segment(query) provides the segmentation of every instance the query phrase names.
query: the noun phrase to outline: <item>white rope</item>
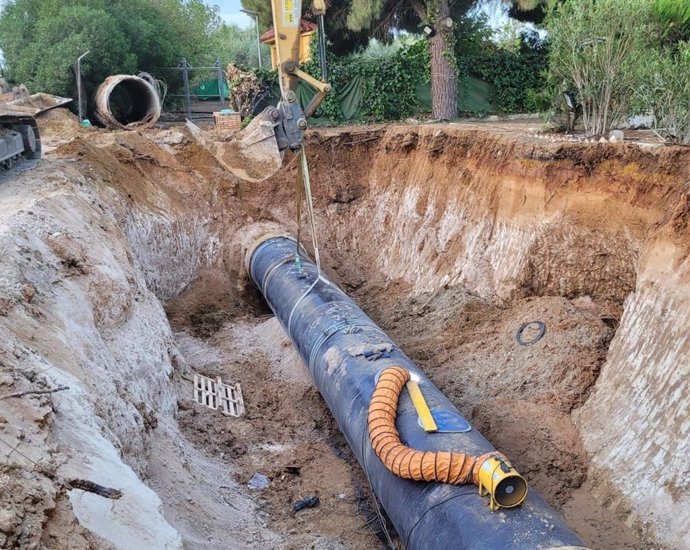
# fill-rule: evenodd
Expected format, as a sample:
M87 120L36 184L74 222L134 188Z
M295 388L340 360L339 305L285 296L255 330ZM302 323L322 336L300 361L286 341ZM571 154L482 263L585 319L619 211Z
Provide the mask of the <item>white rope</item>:
M330 282L322 276L320 257L313 200L311 187L311 183L306 154L303 143L300 148L300 157L301 171L307 204L307 210L308 214L316 267L317 267L317 278L297 301L291 310L288 319L288 334L291 334L291 326L294 313L299 305L309 294L320 280L328 285ZM299 241L298 239L296 254L299 255ZM300 223L298 216L298 224Z
M312 284L296 302L292 308L289 315L288 320L288 334L292 338L291 327L293 316L296 310L299 305L309 294L320 280L322 280L320 276L314 280Z
M318 239L316 229L316 225L312 194L310 176L308 168L307 159L304 144L302 144L300 150L300 156L305 194L306 196L309 220L316 265L319 278L321 278L321 269L320 254L318 244Z

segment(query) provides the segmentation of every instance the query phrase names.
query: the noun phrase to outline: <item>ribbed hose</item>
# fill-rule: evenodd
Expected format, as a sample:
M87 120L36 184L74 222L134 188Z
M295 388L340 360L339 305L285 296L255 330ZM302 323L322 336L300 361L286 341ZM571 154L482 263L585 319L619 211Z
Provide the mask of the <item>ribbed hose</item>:
M368 410L368 429L372 446L377 456L389 471L395 475L405 479L430 482L434 481L458 485L471 483L478 484L478 472L487 458L503 456L496 452L487 453L477 457L463 453L422 451L405 446L401 441L395 424L400 393L410 378L409 370L397 366L385 369L380 374Z

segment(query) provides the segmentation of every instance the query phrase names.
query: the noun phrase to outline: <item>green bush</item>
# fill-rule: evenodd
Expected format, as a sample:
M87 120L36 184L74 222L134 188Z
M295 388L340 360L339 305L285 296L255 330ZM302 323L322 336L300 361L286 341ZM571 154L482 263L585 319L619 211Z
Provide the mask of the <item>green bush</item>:
M317 114L333 122L340 122L354 118L343 112L343 93L349 95L360 94L359 111L355 118L360 121L377 122L402 119L417 114L422 108L416 93L416 84L429 80L430 55L428 41L420 39L391 48L370 49L363 52L340 58L328 55L329 82L332 87L332 91L323 102ZM320 72L317 58L305 65L304 70L319 78ZM358 88L353 93L352 86Z
M30 90L63 95L74 95L76 86L71 68L79 55L90 50L82 65L86 89L91 92L106 76L116 73L131 73L139 70L154 71L158 68L177 65L181 57L186 57L192 64L213 63L216 57L214 38L221 24L216 10L197 0L8 0L0 10L0 45L4 54L8 78L26 84Z
M680 42L677 47L653 48L648 49L645 55L638 60L642 69L641 83L638 89L639 104L642 109L651 111L654 115L656 130L663 137L672 141L690 143L690 42Z
M481 79L491 85L495 91L489 99L498 111L504 113L533 112L542 110L544 102L538 99L546 84L545 72L548 62L548 44L534 31L517 30L516 26L509 26L500 33L492 29L485 16L464 17L456 22L456 53L460 74Z
M509 48L504 45L488 42L483 50L469 61L471 75L479 77L493 85L495 90L492 101L499 111L506 113L514 113L538 110L541 106L535 99L545 85L544 71L547 65L547 57L548 47L545 41L541 40L536 32L525 32L520 37L516 47Z
M652 0L652 10L655 17L664 26L664 38L666 42L671 43L690 40L690 2L679 0Z
M650 20L650 0L549 0L546 21L550 43L549 67L551 83L558 90L576 89L582 106L585 131L591 135L604 135L614 125L630 114L639 81L639 58L653 44L657 30Z

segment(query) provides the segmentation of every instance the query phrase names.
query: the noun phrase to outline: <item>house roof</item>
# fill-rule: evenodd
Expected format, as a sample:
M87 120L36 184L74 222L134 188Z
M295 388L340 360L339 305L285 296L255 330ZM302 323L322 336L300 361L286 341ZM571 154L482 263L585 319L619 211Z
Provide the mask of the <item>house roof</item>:
M316 31L317 27L316 23L310 21L305 19L301 19L300 26L300 34ZM271 42L275 40L275 32L273 27L272 27L260 36L260 40L262 43Z

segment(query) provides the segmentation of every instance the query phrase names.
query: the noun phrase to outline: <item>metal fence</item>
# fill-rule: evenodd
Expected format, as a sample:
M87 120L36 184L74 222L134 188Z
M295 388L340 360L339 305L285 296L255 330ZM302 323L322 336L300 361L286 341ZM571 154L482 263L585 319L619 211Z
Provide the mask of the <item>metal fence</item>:
M178 120L182 118L193 120L211 119L214 113L226 108L228 104L226 94L229 90L223 65L219 58L211 67L194 67L183 57L177 67L169 67L157 69L155 77L167 85L168 92L165 96L162 107L162 120Z

